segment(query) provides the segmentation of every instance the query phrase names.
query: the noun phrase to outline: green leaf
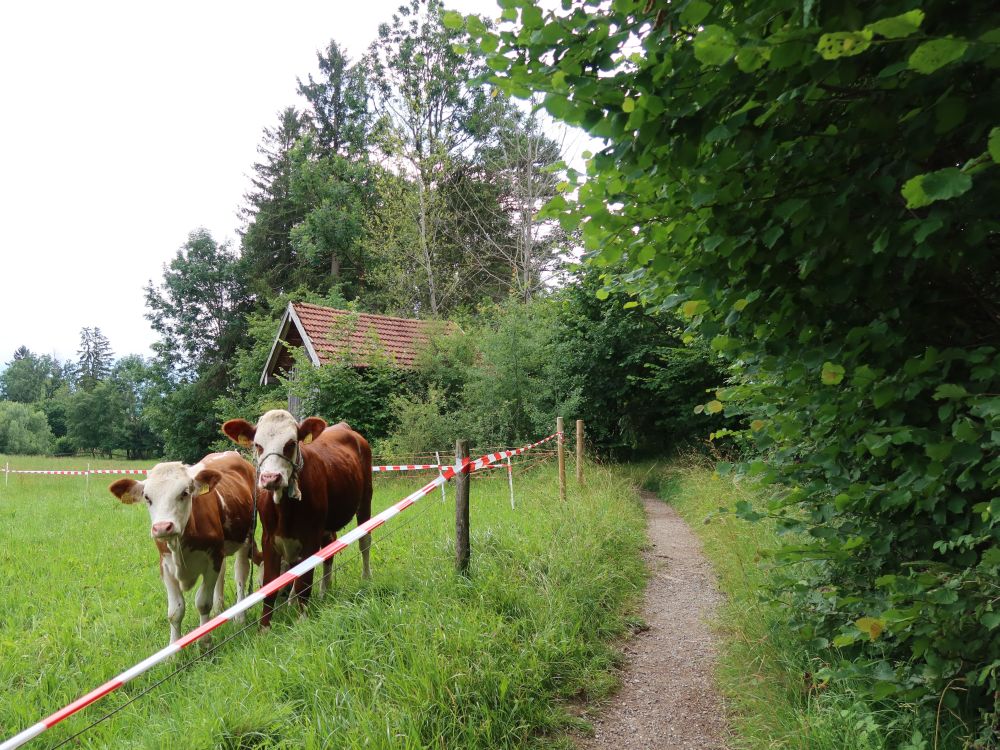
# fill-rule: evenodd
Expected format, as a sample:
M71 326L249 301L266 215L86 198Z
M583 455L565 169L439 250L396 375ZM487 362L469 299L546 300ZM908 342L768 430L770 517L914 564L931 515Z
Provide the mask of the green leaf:
M924 175L923 190L931 201L951 199L967 192L972 186L972 178L957 168L947 168Z
M468 32L473 36L478 37L486 33L487 29L485 23L477 16L471 15L465 18L465 25Z
M969 395L967 390L962 385L945 383L938 386L933 395L934 400L966 398Z
M867 617L863 617L854 622L858 630L868 635L870 640L875 641L885 629L885 623L882 619Z
M972 188L972 178L957 168L951 167L945 169L916 176L907 181L900 192L907 201L907 208L920 208L939 200L945 200L960 196Z
M763 66L771 58L771 49L767 47L751 45L740 48L735 57L736 64L740 71L747 73L754 72Z
M535 29L542 26L543 18L541 9L533 5L530 5L526 7L522 7L521 14L521 24L527 29Z
M731 32L717 25L707 25L695 38L693 44L695 57L703 66L716 65L722 65L729 61L735 53L737 48L736 40Z
M628 113L632 113L635 109L635 100L630 97L625 97L622 104L622 108L623 112Z
M949 457L955 444L951 441L943 441L939 443L929 444L925 446L925 452L928 457L936 461L943 461Z
M442 23L446 28L454 30L462 29L464 25L464 19L461 13L454 11L446 11L442 16Z
M843 366L829 362L825 362L822 367L821 378L822 383L826 385L836 385L842 382L846 370Z
M853 634L839 634L833 640L833 645L839 648L851 645L857 641L857 635Z
M842 57L858 55L868 49L871 44L872 34L868 29L860 31L852 32L839 32L823 34L816 45L816 50L825 60L832 60Z
M704 300L691 300L684 303L681 307L681 311L686 317L690 318L707 311L709 308L708 303Z
M693 26L700 24L712 10L712 6L704 0L691 0L680 15L682 23Z
M705 405L705 411L710 414L715 414L723 411L723 405L720 401L716 400L712 400Z
M994 162L1000 164L1000 127L991 128L988 138L988 151Z
M925 16L922 10L916 9L900 15L880 20L865 26L865 30L890 39L904 38L913 34L919 29Z
M992 630L996 628L1000 623L1000 611L994 611L992 612L986 612L981 616L980 621L987 629Z
M931 203L923 188L923 180L925 175L918 175L908 180L903 186L901 190L901 194L906 200L906 207L911 209L923 207Z
M916 48L908 59L908 64L911 69L923 74L929 74L963 57L968 47L968 42L963 39L948 38L938 39L925 42Z

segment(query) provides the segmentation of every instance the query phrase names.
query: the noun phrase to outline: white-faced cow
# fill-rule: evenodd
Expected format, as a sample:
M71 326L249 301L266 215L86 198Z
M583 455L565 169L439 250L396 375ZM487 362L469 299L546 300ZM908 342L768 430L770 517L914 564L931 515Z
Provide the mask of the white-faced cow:
M281 573L282 563L293 566L336 538L336 533L354 517L360 525L371 518L372 480L371 451L367 440L343 422L329 427L321 418L309 417L298 424L288 411L273 410L264 414L256 425L240 419L227 421L222 432L239 444L253 448L258 466L258 510L262 526L263 584L267 584ZM310 571L295 581L292 591L304 608L314 575ZM363 578L370 578L369 559L370 535L365 535L359 542L363 560ZM275 600L273 595L264 600L262 626L268 627ZM332 560L326 560L320 585L321 597L328 587Z
M178 639L185 610L184 591L191 589L200 577L202 581L195 598L201 624L207 623L213 608L217 611L223 610L224 557L235 554L234 568L238 601L244 597L250 568L249 561L252 543L249 537L251 527L255 476L255 469L235 451L209 454L193 467L177 462L161 463L153 468L144 483L124 478L111 484L109 490L125 504L142 503L148 506L151 520L150 534L159 550L161 577L167 593L171 643Z

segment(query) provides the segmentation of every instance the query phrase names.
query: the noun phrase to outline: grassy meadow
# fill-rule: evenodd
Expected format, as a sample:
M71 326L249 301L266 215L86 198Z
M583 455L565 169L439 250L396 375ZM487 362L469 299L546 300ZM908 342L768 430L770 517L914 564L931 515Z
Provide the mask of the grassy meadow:
M514 477L518 509L511 511L505 472L472 478L472 569L467 580L453 572L453 486L445 503L437 491L375 532L372 553L373 582L362 584L356 546L339 555L335 587L302 621L287 607L277 613L270 633L250 629L79 738L85 748L318 748L322 747L449 748L557 747L565 744L565 730L577 722L565 709L567 699L604 696L614 685L612 639L625 631L629 613L645 585L639 550L644 541L644 519L633 492L608 470L593 468L582 491L571 484L567 504L559 502L554 466L547 465ZM122 505L105 490L113 477L82 477L10 476L8 486L0 485L0 736L9 737L149 655L167 642L166 603L144 507ZM197 653L194 645L172 662L160 666L34 740L28 747L49 748L162 677ZM375 475L376 512L418 487L427 475ZM83 468L80 459L19 459L16 468ZM196 626L198 617L189 591L184 632ZM229 623L216 631L216 643L237 629ZM233 601L230 563L227 569L227 605ZM90 461L93 468L130 463Z

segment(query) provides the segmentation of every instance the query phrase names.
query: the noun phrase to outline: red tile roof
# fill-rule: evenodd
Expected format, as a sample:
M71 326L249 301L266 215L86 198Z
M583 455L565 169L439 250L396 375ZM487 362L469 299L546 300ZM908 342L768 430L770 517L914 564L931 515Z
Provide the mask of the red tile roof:
M367 366L372 353L381 349L399 367L408 369L413 367L420 350L427 345L432 333L456 331L458 327L448 322L417 320L365 313L360 313L295 302L291 306L322 365L336 362L339 356L346 354L350 362L357 366Z

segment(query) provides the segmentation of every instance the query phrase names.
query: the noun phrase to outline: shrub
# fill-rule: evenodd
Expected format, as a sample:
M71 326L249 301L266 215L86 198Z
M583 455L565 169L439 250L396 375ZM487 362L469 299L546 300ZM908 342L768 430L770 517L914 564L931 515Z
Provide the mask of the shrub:
M46 454L50 452L53 439L44 413L26 404L4 401L0 401L0 453L17 454Z

